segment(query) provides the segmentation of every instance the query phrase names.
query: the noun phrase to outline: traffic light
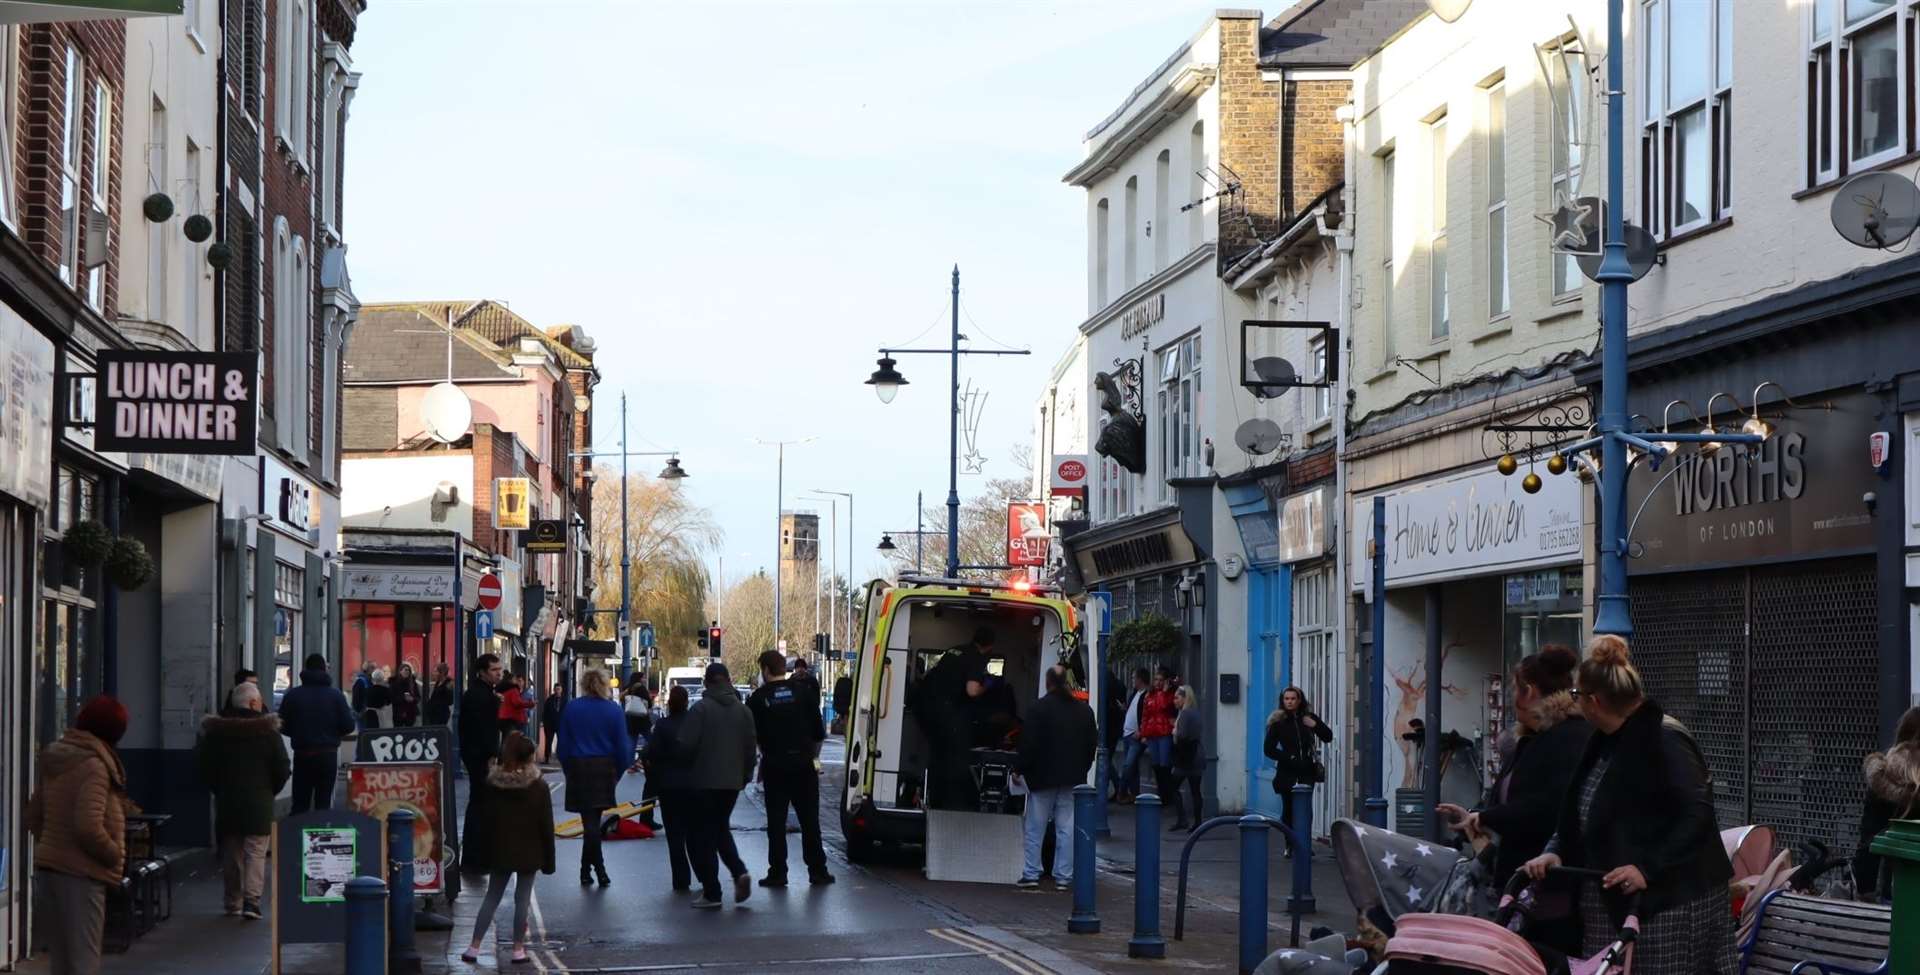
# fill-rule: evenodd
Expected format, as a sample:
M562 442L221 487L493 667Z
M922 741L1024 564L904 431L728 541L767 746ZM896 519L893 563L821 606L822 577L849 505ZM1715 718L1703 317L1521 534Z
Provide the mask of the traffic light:
M815 633L813 641L813 649L816 654L824 654L829 648L829 639L827 634L823 633Z
M698 643L699 648L706 651L709 647L709 630L703 627L699 630Z
M716 658L722 657L722 643L723 629L715 625L708 628L706 640L702 644L709 647L710 655Z

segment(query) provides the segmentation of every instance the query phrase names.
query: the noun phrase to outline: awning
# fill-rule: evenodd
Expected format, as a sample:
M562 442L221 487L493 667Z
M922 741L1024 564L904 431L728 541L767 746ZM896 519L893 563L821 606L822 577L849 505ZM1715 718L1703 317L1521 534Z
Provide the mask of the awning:
M17 24L104 19L115 19L142 16L176 16L184 14L184 0L30 0L9 0L0 3L0 24Z

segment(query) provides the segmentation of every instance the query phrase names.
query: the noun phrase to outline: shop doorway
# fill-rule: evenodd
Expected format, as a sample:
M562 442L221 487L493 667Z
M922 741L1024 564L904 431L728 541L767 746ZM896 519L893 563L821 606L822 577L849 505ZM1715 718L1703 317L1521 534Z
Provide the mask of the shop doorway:
M1350 730L1338 724L1346 696L1343 676L1345 665L1334 634L1333 575L1327 567L1294 574L1294 682L1302 689L1322 720L1329 722L1334 731L1334 740L1320 747L1320 756L1327 773L1327 780L1315 789L1312 831L1316 837L1327 836L1336 815L1345 815L1343 798L1348 794L1348 764L1345 745L1350 739Z
M1637 577L1632 583L1633 653L1653 698L1689 728L1711 767L1720 827L1757 823L1773 827L1785 845L1818 838L1840 854L1856 849L1864 787L1861 760L1878 746L1878 690L1879 626L1875 564L1871 556L1750 568Z
M26 925L26 884L30 865L20 862L26 846L21 809L31 786L29 754L31 727L26 689L31 686L31 642L35 613L35 523L32 510L0 499L0 700L8 703L0 713L0 780L0 952L0 967L23 954Z

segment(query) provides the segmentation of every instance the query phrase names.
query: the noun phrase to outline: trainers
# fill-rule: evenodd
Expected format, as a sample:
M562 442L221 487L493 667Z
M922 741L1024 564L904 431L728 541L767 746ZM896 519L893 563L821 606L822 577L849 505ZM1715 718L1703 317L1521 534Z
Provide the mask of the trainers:
M757 881L760 887L767 888L783 888L787 887L787 879L783 876L771 875L771 874Z
M723 906L720 900L710 898L702 894L691 902L690 906L696 909L718 909Z
M252 901L245 902L240 912L240 916L248 920L260 920L263 916L259 903Z
M1039 887L1039 881L1037 877L1021 877L1015 884L1016 888L1024 890L1037 890Z
M749 874L743 873L734 878L735 889L734 898L736 904L744 902L749 899L752 887L751 883L752 879Z

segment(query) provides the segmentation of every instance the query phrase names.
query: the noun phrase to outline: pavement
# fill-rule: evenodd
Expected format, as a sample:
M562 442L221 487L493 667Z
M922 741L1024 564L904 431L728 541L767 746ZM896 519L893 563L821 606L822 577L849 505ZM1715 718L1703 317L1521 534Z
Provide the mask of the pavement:
M578 885L579 840L558 840L556 874L539 878L535 887L531 965L510 966L504 928L511 923L511 897L503 904L479 965L464 964L458 955L470 940L485 883L474 877L451 907L455 930L417 936L429 973L524 971L602 975L726 970L822 972L869 966L902 973L1061 973L1232 970L1236 959L1239 877L1237 828L1225 825L1194 842L1183 940L1174 940L1176 879L1185 834L1161 834L1160 934L1168 941L1165 960L1128 958L1135 906L1133 808L1115 805L1109 820L1112 836L1098 843L1097 907L1103 930L1091 935L1067 935L1070 894L1047 885L1035 893L994 885L927 881L917 850L880 851L875 862L858 867L847 863L833 803L844 774L841 743L835 740L823 750L822 823L835 885L769 890L755 886L745 904L698 912L670 887L664 839L607 842L604 850L614 884L606 889ZM104 975L256 975L266 969L271 926L221 916L219 874L205 856L177 875L175 915L122 954L106 956ZM1317 924L1350 931L1354 917L1324 846L1313 867L1316 910L1303 918L1302 936ZM1270 845L1268 943L1271 951L1287 944L1292 920L1285 912L1292 871L1275 836ZM750 789L736 809L732 828L743 858L758 878L767 864L764 810ZM283 971L341 972L338 951L287 956ZM622 781L619 798L638 800L643 782L637 774ZM805 876L795 834L788 843L796 880ZM547 776L559 817L560 775ZM26 973L46 972L44 958L23 965ZM465 783L460 781L453 809L464 810Z

